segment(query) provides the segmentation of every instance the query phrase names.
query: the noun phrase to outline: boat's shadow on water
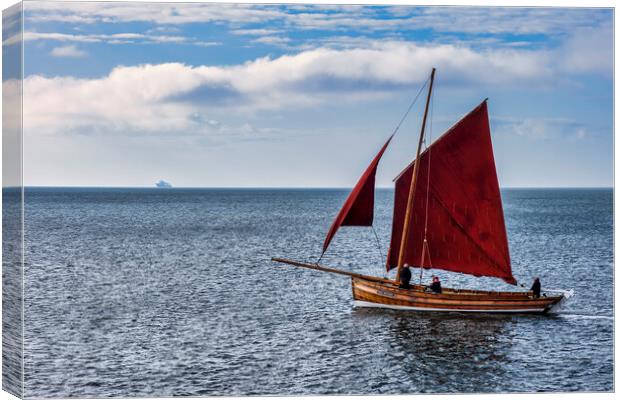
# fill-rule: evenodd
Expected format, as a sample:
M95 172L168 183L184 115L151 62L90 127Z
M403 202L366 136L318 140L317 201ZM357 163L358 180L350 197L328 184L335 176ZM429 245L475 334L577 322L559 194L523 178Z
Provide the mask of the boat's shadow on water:
M519 339L515 337L514 325L531 322L535 323L536 319L547 318L550 316L530 315L452 313L440 314L367 308L353 308L352 319L373 326L384 325L382 334L393 350L392 356L400 362L406 375L420 392L469 392L502 391L502 384L510 376L510 359L514 341Z

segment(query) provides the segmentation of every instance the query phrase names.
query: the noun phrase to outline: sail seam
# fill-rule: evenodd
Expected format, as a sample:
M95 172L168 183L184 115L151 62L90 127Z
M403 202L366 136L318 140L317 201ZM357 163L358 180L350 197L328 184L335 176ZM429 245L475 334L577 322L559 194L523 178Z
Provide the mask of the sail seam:
M432 196L438 203L446 212L451 220L454 222L457 227L467 238L471 243L475 245L478 250L492 263L495 268L501 272L505 271L504 270L497 261L486 252L474 239L461 224L452 214L449 209L435 193L435 189L433 185L430 185L432 189ZM511 273L510 277L514 278Z

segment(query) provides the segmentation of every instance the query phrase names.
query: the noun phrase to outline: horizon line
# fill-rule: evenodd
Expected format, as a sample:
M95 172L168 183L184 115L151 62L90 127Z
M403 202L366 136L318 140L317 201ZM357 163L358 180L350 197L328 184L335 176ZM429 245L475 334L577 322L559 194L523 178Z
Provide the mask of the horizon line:
M153 185L133 186L126 185L122 186L97 186L93 185L89 186L77 185L57 186L59 185L25 185L21 186L3 186L3 189L20 188L58 188L81 189L154 189L162 190L171 189L315 189L352 190L354 187L332 186L174 186L167 188L160 188ZM500 189L614 189L614 185L610 186L500 186ZM377 186L376 189L386 190L394 190L394 186Z

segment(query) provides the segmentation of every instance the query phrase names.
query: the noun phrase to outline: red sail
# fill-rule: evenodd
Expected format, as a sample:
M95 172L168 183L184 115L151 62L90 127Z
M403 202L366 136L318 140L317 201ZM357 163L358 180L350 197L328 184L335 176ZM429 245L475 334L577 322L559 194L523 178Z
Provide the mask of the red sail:
M501 199L492 148L486 100L443 135L421 154L418 176L403 263L426 268L434 268L480 276L498 277L511 284L517 284L511 273L510 259ZM397 266L407 202L414 162L396 179L395 201L392 234L387 264L388 270ZM422 257L425 226L428 247L422 263Z
M340 211L333 222L327 234L323 247L323 253L326 251L333 237L340 226L371 226L373 222L374 212L374 193L376 169L383 154L392 139L393 134L383 146L367 168L349 195Z

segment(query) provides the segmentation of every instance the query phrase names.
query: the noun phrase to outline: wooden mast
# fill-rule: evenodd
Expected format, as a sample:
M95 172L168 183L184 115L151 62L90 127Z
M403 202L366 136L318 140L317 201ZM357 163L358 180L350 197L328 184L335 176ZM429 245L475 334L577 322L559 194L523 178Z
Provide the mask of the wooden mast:
M433 67L430 78L430 83L426 101L425 108L419 141L413 171L408 198L401 241L399 251L396 277L395 279L397 284L400 283L400 275L403 264L405 252L405 247L407 242L409 230L409 222L411 218L411 213L416 187L419 165L419 158L421 153L421 149L424 137L425 130L430 101L433 87L434 77L436 69Z

